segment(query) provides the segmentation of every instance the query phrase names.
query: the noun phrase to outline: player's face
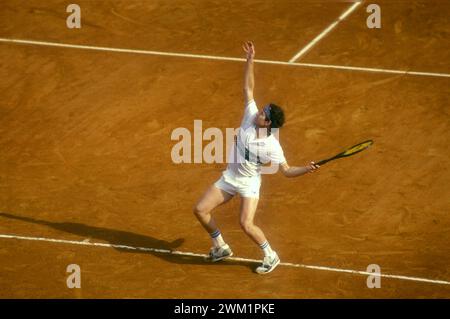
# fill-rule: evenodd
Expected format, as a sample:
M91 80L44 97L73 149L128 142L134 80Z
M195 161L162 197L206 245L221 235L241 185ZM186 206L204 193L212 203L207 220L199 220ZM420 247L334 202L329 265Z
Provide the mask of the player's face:
M255 118L255 122L256 126L261 127L266 127L270 125L270 122L267 118L266 120L266 116L263 110L261 108L257 114Z

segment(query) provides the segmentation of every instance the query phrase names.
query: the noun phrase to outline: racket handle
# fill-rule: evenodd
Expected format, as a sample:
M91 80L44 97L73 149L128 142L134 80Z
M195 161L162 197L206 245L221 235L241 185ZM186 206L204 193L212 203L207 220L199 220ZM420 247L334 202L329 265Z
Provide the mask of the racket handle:
M330 160L328 159L324 159L326 160L322 160L316 163L315 164L320 166L328 162Z

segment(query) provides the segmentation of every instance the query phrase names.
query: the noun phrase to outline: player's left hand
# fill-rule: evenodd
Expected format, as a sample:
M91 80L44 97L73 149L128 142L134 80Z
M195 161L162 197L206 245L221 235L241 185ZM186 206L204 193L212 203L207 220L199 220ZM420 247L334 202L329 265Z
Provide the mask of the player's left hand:
M247 55L247 59L250 60L254 58L255 54L255 48L253 42L249 41L248 41L243 44L243 48Z

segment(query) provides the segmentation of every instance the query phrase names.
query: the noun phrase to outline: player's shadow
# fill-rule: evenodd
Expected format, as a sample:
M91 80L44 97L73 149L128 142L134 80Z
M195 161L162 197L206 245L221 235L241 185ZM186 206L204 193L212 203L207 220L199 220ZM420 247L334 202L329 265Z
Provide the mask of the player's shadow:
M227 260L223 263L214 263L207 261L204 257L200 256L181 255L173 252L184 243L184 239L180 238L170 241L161 240L150 236L138 234L131 232L101 227L91 226L80 223L64 222L52 222L28 217L18 216L12 214L0 212L0 217L18 220L29 223L47 226L57 230L76 235L86 237L90 240L94 239L107 242L115 249L121 252L151 254L169 262L181 264L214 265L227 265L246 266L253 269L254 265L250 262L242 261Z

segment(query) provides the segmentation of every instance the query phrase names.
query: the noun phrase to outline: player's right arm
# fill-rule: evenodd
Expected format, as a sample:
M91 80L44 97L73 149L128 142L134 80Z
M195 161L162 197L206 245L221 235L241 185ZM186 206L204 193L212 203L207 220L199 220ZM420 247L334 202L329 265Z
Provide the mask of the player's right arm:
M296 177L309 173L315 172L320 166L315 163L316 162L312 162L308 165L304 166L290 166L285 162L280 165L282 173L287 177Z
M245 105L246 105L255 98L253 98L254 82L254 78L253 61L255 53L255 49L253 43L250 41L244 43L243 48L246 53L245 75L244 76L244 93Z

